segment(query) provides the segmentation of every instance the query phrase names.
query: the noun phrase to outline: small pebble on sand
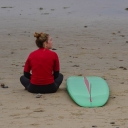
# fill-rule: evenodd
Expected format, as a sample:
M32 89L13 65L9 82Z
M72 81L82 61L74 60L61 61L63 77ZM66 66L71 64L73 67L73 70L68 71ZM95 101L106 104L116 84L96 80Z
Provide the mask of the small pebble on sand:
M110 124L115 124L115 122L110 122Z
M9 87L4 85L6 84L3 83L1 85L2 88L7 88Z
M95 127L94 128L98 126L94 125L91 127Z

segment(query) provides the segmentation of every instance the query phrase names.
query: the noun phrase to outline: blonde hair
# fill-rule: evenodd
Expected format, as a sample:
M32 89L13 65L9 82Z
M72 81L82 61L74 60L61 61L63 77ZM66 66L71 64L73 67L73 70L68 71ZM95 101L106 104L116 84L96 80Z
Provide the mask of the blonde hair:
M36 37L36 41L35 41L37 46L40 48L45 47L44 45L46 45L43 43L48 41L49 34L43 33L44 32L39 33L35 32L34 37Z

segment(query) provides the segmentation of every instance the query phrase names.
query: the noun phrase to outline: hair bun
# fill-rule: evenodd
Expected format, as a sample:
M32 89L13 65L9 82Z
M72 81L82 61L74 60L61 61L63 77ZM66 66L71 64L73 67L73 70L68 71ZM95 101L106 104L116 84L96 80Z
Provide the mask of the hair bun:
M34 37L38 38L42 35L40 34L36 32L35 31Z

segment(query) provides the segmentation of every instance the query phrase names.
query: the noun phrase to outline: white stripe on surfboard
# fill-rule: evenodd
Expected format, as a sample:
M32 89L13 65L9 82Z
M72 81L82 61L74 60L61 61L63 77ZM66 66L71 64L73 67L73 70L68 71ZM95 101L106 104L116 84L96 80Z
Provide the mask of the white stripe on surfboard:
M88 92L90 96L90 102L92 102L91 93L91 86L87 78L85 77L84 76L84 81L87 88Z

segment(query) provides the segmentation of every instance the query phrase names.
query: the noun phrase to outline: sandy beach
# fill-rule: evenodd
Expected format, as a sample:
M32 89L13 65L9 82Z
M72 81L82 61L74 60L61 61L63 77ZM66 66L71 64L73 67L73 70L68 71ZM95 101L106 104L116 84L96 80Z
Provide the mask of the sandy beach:
M100 128L128 128L128 104L127 100L128 94L128 11L124 9L128 8L128 4L127 0L121 0L106 1L97 0L93 1L75 0L64 0L66 1L58 0L48 0L47 2L44 0L29 0L25 1L17 0L5 0L0 2L0 84L3 83L9 88L0 88L0 128L75 128L89 128L93 127ZM26 59L29 53L37 48L35 44L35 39L32 35L36 32L40 32L42 31L51 34L54 44L53 46L60 59L61 71L60 71L64 76L64 80L57 92L53 94L43 94L41 98L36 98L36 94L29 93L24 89L19 80L20 77L23 73L23 67ZM110 96L108 102L103 107L93 108L86 108L80 107L72 101L67 92L66 87L66 81L68 77L73 75L92 76L100 76L106 80L110 89Z

